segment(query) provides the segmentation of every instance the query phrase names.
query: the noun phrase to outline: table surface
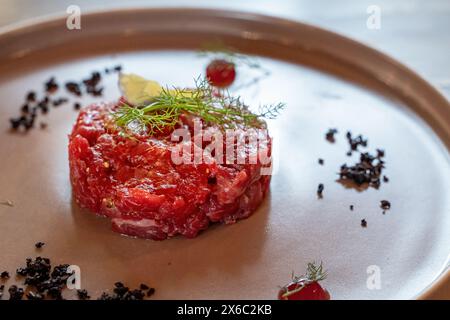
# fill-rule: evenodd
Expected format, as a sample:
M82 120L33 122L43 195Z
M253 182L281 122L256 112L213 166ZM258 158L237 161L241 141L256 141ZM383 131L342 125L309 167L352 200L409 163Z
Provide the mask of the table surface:
M242 1L230 0L224 1L202 0L183 0L161 1L129 0L125 2L116 0L52 0L0 0L0 27L41 16L65 12L68 6L75 4L80 7L82 13L93 10L128 7L195 7L231 9L266 14L301 21L325 28L362 42L387 54L400 61L415 71L432 84L445 96L450 100L450 59L448 59L450 50L450 1L444 0L419 1L415 0L377 0L376 4L380 10L380 29L369 29L366 24L369 14L366 9L375 2L364 0L343 0L339 1L311 0L288 0L278 1L254 0ZM450 299L450 282L438 289L431 298Z

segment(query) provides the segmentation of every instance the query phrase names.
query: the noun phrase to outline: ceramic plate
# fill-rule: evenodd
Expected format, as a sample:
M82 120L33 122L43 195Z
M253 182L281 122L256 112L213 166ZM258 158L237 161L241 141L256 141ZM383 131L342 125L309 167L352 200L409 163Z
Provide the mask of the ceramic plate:
M65 17L55 17L3 29L0 35L0 199L14 201L14 207L0 205L0 268L12 272L30 256L42 255L51 258L53 263L68 263L80 266L82 286L95 298L120 280L132 287L144 282L156 287L155 299L276 299L278 287L289 281L292 273L303 274L307 261L322 261L329 273L324 283L334 299L405 299L426 297L444 277L448 267L450 243L450 105L438 92L413 72L383 54L333 33L300 23L241 12L185 9L135 10L90 13L82 16L82 30L67 30ZM280 117L268 124L275 140L278 167L272 179L270 194L253 216L230 226L216 225L194 239L176 238L160 242L130 238L111 232L108 220L83 211L72 201L67 154L68 135L77 116L71 103L118 99L117 74L104 78L105 92L101 99L83 98L55 109L42 119L49 125L45 130L35 129L26 134L11 134L8 119L18 114L26 92L31 89L41 92L43 83L53 75L60 82L83 79L93 71L120 64L125 72L134 72L168 85L189 86L203 71L209 59L198 55L198 49L216 40L256 58L271 74L251 87L233 89L253 106L263 103L285 102L287 107ZM378 189L355 190L336 182L341 164L356 162L356 155L347 157L346 131L369 138L368 152L382 147L386 153L386 174L390 180ZM329 128L337 128L336 143L326 142L324 135ZM254 70L239 70L237 83L244 83ZM383 215L379 205L385 199L391 202L392 208ZM316 190L319 182L325 185L323 199L317 199ZM38 253L33 246L36 241L44 241L47 245ZM65 290L64 297L73 298L73 292ZM367 228L361 227L361 219L367 220ZM324 159L324 166L318 164L318 158ZM376 271L377 285L372 285Z

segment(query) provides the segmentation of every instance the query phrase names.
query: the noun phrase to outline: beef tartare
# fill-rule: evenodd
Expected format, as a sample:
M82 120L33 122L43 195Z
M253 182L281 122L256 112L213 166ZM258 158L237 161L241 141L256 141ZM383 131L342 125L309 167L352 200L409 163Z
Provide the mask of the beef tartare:
M105 216L111 219L113 230L126 235L161 240L180 234L189 238L195 237L200 231L206 229L211 223L218 222L229 224L250 216L264 199L269 187L270 175L261 173L261 169L271 167L271 162L249 161L252 157L259 159L259 152L270 156L271 142L270 138L263 148L246 147L244 151L247 161L243 163L226 161L222 163L213 157L201 163L190 162L174 163L172 154L179 142L173 141L171 133L178 128L187 129L192 135L192 149L205 150L207 144L196 142L194 130L194 120L201 120L203 124L203 131L213 132L224 131L222 127L191 114L181 113L173 127L166 127L159 131L142 130L133 132L117 124L117 113L125 102L123 98L116 103L100 103L91 105L82 109L69 137L69 153L70 175L74 198L79 205L97 214ZM237 141L223 142L224 150L237 150ZM254 134L241 127L240 133ZM246 136L247 141L253 137Z

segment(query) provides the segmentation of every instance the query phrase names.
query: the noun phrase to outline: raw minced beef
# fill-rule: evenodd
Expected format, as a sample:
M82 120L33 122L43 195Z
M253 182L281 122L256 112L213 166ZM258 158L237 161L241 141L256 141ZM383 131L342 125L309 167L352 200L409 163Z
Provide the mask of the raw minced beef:
M171 157L172 149L178 143L170 141L170 133L155 135L137 133L131 137L115 125L111 113L118 108L118 104L108 104L103 103L91 105L82 109L69 139L69 152L70 174L74 197L79 205L93 212L111 218L113 231L132 236L161 240L180 234L190 238L194 237L212 223L217 222L228 224L249 216L256 210L268 191L271 175L261 175L261 168L270 167L270 163L262 164L259 160L255 163L235 164L220 164L212 158L208 163L194 164L175 164ZM247 148L243 151L248 158L263 152L270 155L271 142L269 138L265 148ZM181 117L177 128L185 128L193 132L193 118ZM203 129L214 132L221 129L210 126ZM204 149L205 145L199 147Z

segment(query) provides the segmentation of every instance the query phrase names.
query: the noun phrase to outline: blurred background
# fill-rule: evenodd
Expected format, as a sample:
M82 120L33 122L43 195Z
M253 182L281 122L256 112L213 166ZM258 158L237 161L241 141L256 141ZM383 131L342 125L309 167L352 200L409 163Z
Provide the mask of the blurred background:
M367 44L390 55L410 67L437 87L446 97L450 100L450 62L448 58L450 50L450 0L342 0L338 1L322 0L248 0L244 1L230 0L129 0L125 1L117 0L0 0L0 27L37 17L56 14L64 14L69 5L78 5L83 13L93 10L105 10L114 8L135 7L191 7L218 8L247 11L271 15L310 23L342 34ZM379 8L380 22L379 28L368 28L367 21L374 12L374 7Z
M338 1L322 0L248 0L244 1L228 0L130 0L126 1L112 0L0 0L0 28L8 28L23 21L50 15L65 14L67 7L71 5L78 5L83 13L96 10L118 9L128 7L192 7L229 9L260 13L309 23L344 35L364 43L393 57L414 70L431 83L450 100L450 0L368 0L342 0ZM436 292L435 297L450 299L450 283ZM378 25L371 20L374 14L379 14Z

